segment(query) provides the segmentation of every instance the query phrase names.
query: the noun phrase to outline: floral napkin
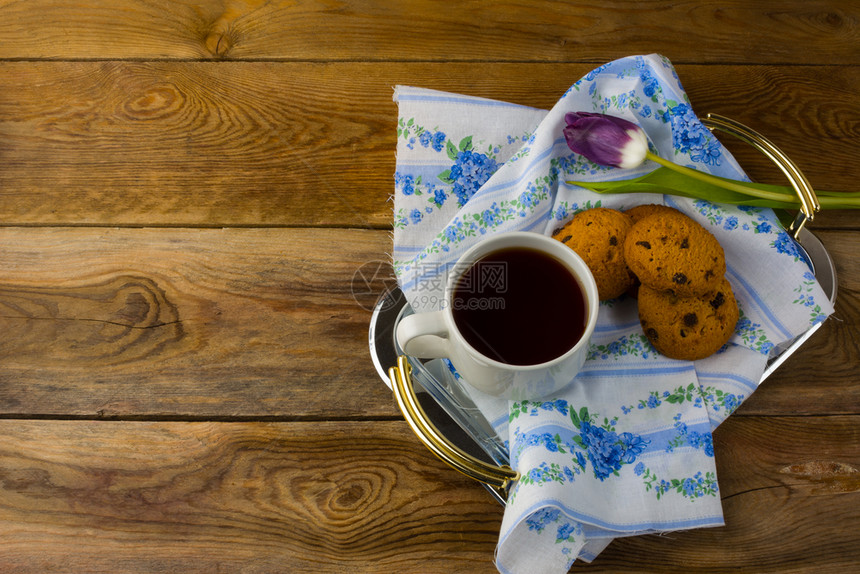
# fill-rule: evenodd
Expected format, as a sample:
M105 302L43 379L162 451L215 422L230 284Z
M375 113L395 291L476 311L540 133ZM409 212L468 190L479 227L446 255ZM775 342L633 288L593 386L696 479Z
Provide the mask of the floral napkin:
M653 350L639 324L635 299L624 298L603 302L585 366L570 389L558 396L531 401L504 401L466 388L509 449L511 464L523 475L508 496L495 561L502 573L566 572L576 559L591 560L615 537L723 525L711 431L756 389L773 349L825 319L833 310L797 247L769 209L738 207L663 195L598 195L565 181L629 179L656 168L652 163L628 170L601 167L570 151L562 134L565 112L584 111L614 114L639 124L648 135L652 150L673 161L725 177L747 179L735 160L698 120L670 62L659 55L628 57L602 65L572 85L550 111L433 90L397 86L394 98L399 107L394 206L394 266L400 287L417 313L441 308L447 274L460 255L485 235L516 230L550 234L579 211L599 206L623 209L647 202L674 206L707 227L725 247L729 279L739 303L741 317L731 341L715 356L696 362L669 360Z

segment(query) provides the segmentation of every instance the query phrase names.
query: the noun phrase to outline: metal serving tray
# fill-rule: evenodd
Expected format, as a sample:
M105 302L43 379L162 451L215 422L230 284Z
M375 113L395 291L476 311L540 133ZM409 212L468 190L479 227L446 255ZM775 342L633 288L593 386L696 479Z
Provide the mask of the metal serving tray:
M423 360L412 357L404 357L408 362L416 398L428 419L450 443L479 460L491 465L504 466L509 464L507 450L491 426L440 359ZM379 375L388 387L392 388L389 369L398 364L398 358L404 355L395 340L395 329L399 320L413 312L400 289L395 288L384 293L375 305L370 323L369 336L370 355ZM837 291L836 270L830 255L816 236L805 228L799 230L798 239L807 262L831 302L835 303ZM762 381L767 378L820 328L821 322L801 335L777 349L763 374ZM484 484L502 504L505 500L505 490Z
M371 356L382 379L392 389L405 418L422 442L440 458L459 471L480 481L504 504L510 485L519 478L518 473L509 467L506 449L490 425L441 360L424 361L408 356L397 346L394 335L397 322L412 311L400 290L394 289L383 294L375 307L371 321L369 337ZM796 164L764 136L739 122L714 114L708 114L700 120L708 129L723 131L747 143L772 160L788 179L799 199L799 211L787 231L799 244L809 266L832 303L835 303L837 287L835 265L820 240L804 228L821 206L811 186ZM768 377L820 327L821 322L801 335L776 349L763 374L762 381Z

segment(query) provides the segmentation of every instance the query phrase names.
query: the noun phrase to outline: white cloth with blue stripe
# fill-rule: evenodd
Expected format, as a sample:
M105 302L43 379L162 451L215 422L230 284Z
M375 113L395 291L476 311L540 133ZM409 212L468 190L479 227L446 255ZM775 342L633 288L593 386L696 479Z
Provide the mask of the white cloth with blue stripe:
M510 494L501 529L495 563L501 572L566 572L576 559L591 560L615 537L723 525L711 431L756 389L773 349L825 319L833 310L796 246L769 209L737 207L662 195L597 195L565 181L628 179L657 168L652 163L630 170L599 167L569 150L562 134L565 112L598 112L621 116L642 126L660 156L727 178L747 179L733 158L698 120L670 62L659 55L626 57L599 67L575 83L550 111L432 90L397 86L394 98L399 108L394 207L394 266L400 287L416 312L440 309L447 272L460 255L487 234L525 229L549 235L580 210L598 206L624 209L643 203L671 204L700 222L718 238L726 252L729 279L739 303L741 318L729 344L718 354L697 362L670 360L656 353L640 330L635 299L624 298L601 304L598 324L585 366L571 390L549 400L509 402L471 392L477 404L508 446L512 465L523 475Z

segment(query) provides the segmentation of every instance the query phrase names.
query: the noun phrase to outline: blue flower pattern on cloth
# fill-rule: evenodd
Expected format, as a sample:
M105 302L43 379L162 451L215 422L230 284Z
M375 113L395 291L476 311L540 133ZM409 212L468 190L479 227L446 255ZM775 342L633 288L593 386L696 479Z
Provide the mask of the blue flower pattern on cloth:
M723 524L711 431L737 409L758 385L768 359L780 345L827 319L833 308L807 266L804 255L770 209L716 204L705 201L658 195L597 195L566 181L629 179L654 169L654 164L626 170L598 166L569 150L562 135L565 112L584 111L614 114L639 124L648 133L650 150L677 163L729 178L749 180L732 157L698 119L670 61L655 55L624 58L602 65L571 85L552 110L544 111L503 102L400 86L394 96L399 106L397 163L394 178L394 267L400 287L416 312L440 308L447 274L462 252L488 234L517 230L550 234L581 210L599 207L623 209L642 203L664 203L685 212L715 234L726 251L727 275L740 306L740 319L731 340L714 356L692 363L667 359L653 349L638 324L635 303L623 298L601 303L598 325L577 383L561 396L534 401L511 402L475 395L476 403L487 413L509 413L494 425L522 477L511 490L501 528L496 562L501 572L566 572L576 559L591 560L615 537Z
M620 417L606 418L599 424L599 414L590 414L586 406L578 410L561 398L550 402L532 402L526 400L514 403L511 408L510 422L514 422L522 415L534 415L539 411L556 411L571 418L574 431L562 436L561 432L524 433L518 427L513 431L516 447L513 459L517 462L526 448L540 447L551 453L569 454L570 464L564 464L543 462L523 473L520 483L526 485L538 485L549 482L573 482L583 472L590 469L594 477L601 481L620 475L621 467L637 462L637 458L651 445L652 440L631 432L619 432L615 429ZM704 432L692 429L682 420L682 413L677 413L673 418L676 434L664 442L655 440L654 450L658 446L667 453L686 446L702 450L707 457L714 457L713 442L709 428ZM677 404L691 400L694 394L708 392L691 384L686 388L680 387L673 392L652 392L646 400L641 400L639 408L656 408L664 403ZM634 474L642 477L644 489L649 492L654 486L655 475L640 462L634 467ZM692 494L678 487L686 478L673 478L665 484L673 484L684 497ZM696 497L706 494L714 496L718 490L715 479L706 491L695 491ZM727 409L734 410L738 400L732 395L725 398ZM622 417L631 413L632 407L621 406ZM702 397L696 397L696 408L703 408ZM657 488L658 499L666 490ZM705 478L715 476L711 471Z

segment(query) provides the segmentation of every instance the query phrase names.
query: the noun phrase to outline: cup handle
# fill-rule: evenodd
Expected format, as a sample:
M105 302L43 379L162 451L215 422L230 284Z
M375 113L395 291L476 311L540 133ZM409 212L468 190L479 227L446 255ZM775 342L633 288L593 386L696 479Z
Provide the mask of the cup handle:
M421 313L408 316L400 320L397 326L396 333L397 343L406 355L422 358L443 358L450 357L449 335L442 310L433 312Z

